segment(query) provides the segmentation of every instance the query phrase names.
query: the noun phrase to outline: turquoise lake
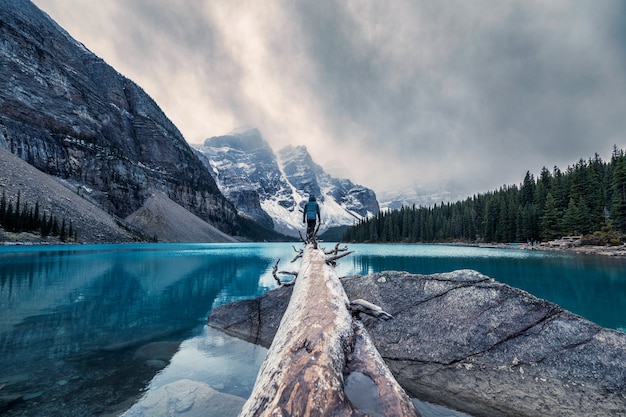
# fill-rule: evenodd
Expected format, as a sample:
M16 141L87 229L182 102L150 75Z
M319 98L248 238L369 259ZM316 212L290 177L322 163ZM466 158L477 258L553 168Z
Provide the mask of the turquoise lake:
M206 328L206 317L213 306L240 299L255 297L277 286L271 275L272 266L280 258L282 269L298 269L289 263L295 254L292 244L143 244L119 245L9 246L0 249L0 395L21 395L24 400L0 412L8 416L46 416L116 415L129 408L142 393L183 377L207 383L219 391L247 397L265 353L265 349L238 341ZM538 251L434 245L349 245L355 253L340 261L337 271L340 276L395 270L424 274L462 269L474 269L492 278L553 302L602 326L624 331L626 327L626 259ZM423 413L425 417L441 415L436 411ZM321 244L331 250L334 244Z

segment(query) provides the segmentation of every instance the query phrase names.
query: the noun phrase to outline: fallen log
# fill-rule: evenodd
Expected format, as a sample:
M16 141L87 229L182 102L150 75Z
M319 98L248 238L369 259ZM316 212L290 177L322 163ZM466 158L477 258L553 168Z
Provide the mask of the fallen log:
M348 310L349 302L335 271L328 265L323 251L316 248L314 244L308 244L305 249L300 270L290 300L257 378L252 394L245 404L240 416L419 416L412 402L396 381L380 356L363 325L354 319Z

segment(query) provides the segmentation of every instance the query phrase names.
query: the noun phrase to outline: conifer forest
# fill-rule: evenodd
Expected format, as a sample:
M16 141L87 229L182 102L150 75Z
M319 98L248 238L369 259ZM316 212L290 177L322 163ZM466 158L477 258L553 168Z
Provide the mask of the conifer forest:
M581 159L563 172L557 166L551 171L544 167L537 178L528 171L520 185L503 186L496 191L476 195L454 203L443 203L429 207L404 207L396 210L381 212L376 216L359 222L346 230L342 240L348 242L405 242L409 243L458 242L487 242L502 243L548 241L570 235L583 236L586 244L619 244L624 241L626 233L626 156L624 150L614 147L610 162L605 162L597 155L587 160Z
M60 241L65 242L71 240L76 240L76 234L71 219L67 225L64 217L60 224L57 217L50 213L47 214L40 211L40 207L38 201L33 207L26 202L21 202L21 193L17 194L15 205L12 199L8 197L4 191L0 200L0 226L10 232L18 233L25 232L31 232L39 235L44 238L49 236L58 237Z

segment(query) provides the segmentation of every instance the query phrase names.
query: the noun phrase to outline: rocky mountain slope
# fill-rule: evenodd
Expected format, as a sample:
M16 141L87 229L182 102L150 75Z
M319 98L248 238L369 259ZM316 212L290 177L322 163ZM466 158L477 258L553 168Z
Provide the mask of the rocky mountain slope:
M142 207L127 217L126 222L159 241L176 242L235 242L236 240L194 215L177 204L160 191L156 192L144 203Z
M60 219L72 220L73 227L76 232L77 241L95 243L118 243L131 242L142 238L134 234L127 228L121 227L121 222L80 196L63 184L57 179L38 170L4 149L0 148L0 192L4 193L7 200L14 203L19 192L22 203L26 202L32 207L38 202L42 213L51 214ZM0 230L0 241L27 240L38 244L43 240L35 236L18 238L13 238Z
M227 232L232 232L236 221L236 211L220 192L212 177L176 128L151 98L137 85L120 74L74 39L29 0L0 0L0 147L8 150L41 171L61 179L70 187L103 210L119 218L124 218L142 207L155 191L164 193L168 198L204 220Z
M309 195L314 195L320 204L323 223L320 232L336 227L347 226L364 217L378 213L379 208L375 193L369 188L353 184L350 180L333 178L314 162L304 146L288 146L282 149L276 154L257 129L245 129L223 136L209 138L201 145L195 146L202 156L207 167L212 170L221 191L235 206L239 213L281 233L295 237L302 228L302 208Z
M162 242L235 242L234 238L225 234L185 209L167 197L163 192L157 191L136 211L123 220L104 211L84 197L79 196L71 186L61 179L43 173L4 149L0 148L0 190L8 201L15 205L19 193L22 204L26 203L32 208L38 203L42 214L55 216L60 221L71 221L77 243L121 243L148 240L154 240ZM0 229L0 242L23 242L38 243L49 242L56 243L58 239L51 237L44 239L37 235L29 233L9 233Z

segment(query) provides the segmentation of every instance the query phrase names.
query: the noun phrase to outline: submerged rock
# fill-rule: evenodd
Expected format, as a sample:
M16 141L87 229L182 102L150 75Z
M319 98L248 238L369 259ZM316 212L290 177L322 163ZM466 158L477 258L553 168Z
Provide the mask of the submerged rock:
M207 384L192 380L182 379L166 385L158 389L149 391L146 396L127 411L121 417L156 417L181 415L187 417L236 417L242 409L245 400L233 395L221 393L211 388Z
M535 416L539 414L554 416L592 416L623 415L626 411L626 334L600 327L551 303L537 298L524 291L496 282L476 271L465 270L425 276L398 272L389 272L346 278L341 281L350 300L361 298L376 304L393 316L393 320L384 322L364 316L363 321L375 345L401 385L412 396L460 410L476 416ZM214 308L209 319L209 324L241 338L266 346L270 344L289 299L290 289L284 288L270 292L257 300L248 300Z

